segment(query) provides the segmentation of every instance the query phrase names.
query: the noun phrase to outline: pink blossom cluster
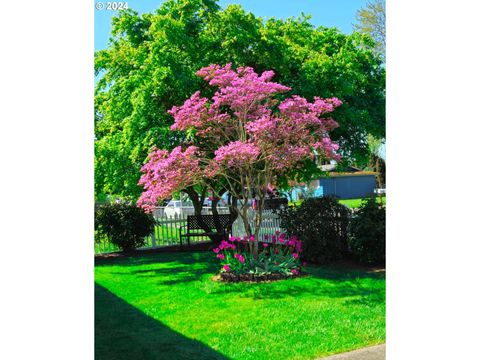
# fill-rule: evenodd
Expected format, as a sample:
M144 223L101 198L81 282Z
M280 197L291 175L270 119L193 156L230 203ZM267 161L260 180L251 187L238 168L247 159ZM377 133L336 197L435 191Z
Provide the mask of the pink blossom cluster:
M260 153L260 149L254 144L250 142L246 143L240 141L236 141L228 144L219 148L215 152L215 158L214 160L220 163L224 162L229 167L239 167L247 165L252 163L256 160Z
M278 106L282 114L286 116L292 116L296 117L300 114L313 114L317 117L333 111L337 107L343 103L339 99L334 97L326 99L322 99L318 97L314 97L314 102L310 103L305 99L297 95L293 95L292 97L285 100ZM315 117L311 117L311 120L315 121Z
M191 127L201 127L203 122L201 121L205 118L207 111L206 104L209 100L206 98L200 97L200 93L201 92L197 91L187 100L184 103L180 108L175 106L167 112L174 116L175 122L171 127L172 130L185 130Z
M214 95L212 105L214 109L218 109L221 105L227 105L236 113L245 111L248 107L251 112L256 113L257 109L256 104L260 105L263 100L268 99L273 95L291 90L289 87L270 81L275 75L273 71L265 71L260 76L250 67L239 67L236 71L232 69L232 65L228 64L222 67L218 65L211 65L201 69L196 73L209 82L210 85L219 87L219 91Z
M142 207L147 211L153 211L158 199L163 199L169 197L174 191L194 184L200 171L199 160L197 156L198 151L197 147L191 146L182 151L182 147L178 146L169 153L168 151L155 149L149 156L149 160L141 169L142 173L139 184L144 186L144 190L136 204Z
M276 134L277 124L279 119L275 117L269 115L265 115L256 120L252 121L245 124L245 128L248 133L253 137L258 137L262 134L264 137L273 136Z

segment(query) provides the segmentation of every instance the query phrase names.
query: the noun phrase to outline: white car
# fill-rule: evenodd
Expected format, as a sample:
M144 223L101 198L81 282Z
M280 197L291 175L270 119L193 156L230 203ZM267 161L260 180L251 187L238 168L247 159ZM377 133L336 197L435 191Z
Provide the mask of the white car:
M182 201L180 200L171 200L167 205L164 210L164 214L168 217L174 217L175 215L180 216L182 211Z

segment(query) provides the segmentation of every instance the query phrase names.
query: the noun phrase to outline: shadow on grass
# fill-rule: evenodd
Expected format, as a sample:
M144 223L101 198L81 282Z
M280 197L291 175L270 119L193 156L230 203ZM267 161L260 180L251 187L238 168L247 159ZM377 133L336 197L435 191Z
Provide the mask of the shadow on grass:
M146 315L100 285L95 284L95 360L157 360L162 359L169 360L214 359L225 360L229 358L198 341L190 339L164 325L160 322Z
M308 276L303 278L282 280L269 283L234 283L228 284L218 283L209 289L209 294L237 294L242 298L265 299L273 299L308 296L335 298L345 298L345 304L360 305L374 305L385 302L385 272L373 272L344 265L330 265L328 266L311 266L307 268ZM174 285L190 283L197 281L206 275L213 275L219 271L219 264L211 253L167 253L146 256L139 258L124 259L116 261L115 265L134 266L126 272L114 271L110 273L119 276L149 277L158 279L158 285ZM158 267L152 266L148 268L134 268L138 265L151 265L159 263Z
M122 276L151 277L158 279L159 285L173 285L181 283L187 283L199 280L204 274L215 274L218 270L218 262L208 258L212 255L211 254L199 253L172 253L160 255L158 254L134 258L136 257L112 260L95 266L105 266L109 265L122 266L134 266L126 272L118 271L111 271L110 274ZM158 267L147 265L153 265L159 263ZM148 268L140 268L146 264ZM136 270L136 266L141 267Z
M95 259L95 267L112 266L137 266L153 264L170 263L178 263L187 265L190 264L210 262L213 263L215 259L210 256L214 253L210 251L188 251L165 252L148 252L138 251L132 254L127 255L123 254L119 256L102 258L97 256Z
M213 294L237 294L243 298L251 298L256 300L265 299L273 300L277 299L315 297L316 298L333 298L340 299L344 298L344 304L374 306L385 302L385 289L384 284L374 283L364 283L359 281L329 280L318 279L313 276L309 276L308 278L283 280L266 284L226 284L210 292Z
M241 297L245 298L262 299L278 299L310 296L320 298L335 298L339 299L344 298L344 304L374 306L380 304L385 303L385 274L381 272L377 273L348 268L343 268L328 266L311 266L306 269L308 274L304 277L283 280L266 283L242 283L222 284L211 291L212 294L237 294Z

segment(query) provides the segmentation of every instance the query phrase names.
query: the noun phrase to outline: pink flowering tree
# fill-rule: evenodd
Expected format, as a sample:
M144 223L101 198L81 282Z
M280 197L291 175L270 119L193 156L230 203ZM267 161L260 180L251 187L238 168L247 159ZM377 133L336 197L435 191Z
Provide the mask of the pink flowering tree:
M203 97L198 90L181 106L172 108L169 113L175 118L171 130L183 132L187 140L183 146L179 146L170 152L156 149L150 154L148 162L143 166L140 184L144 186L144 191L137 204L150 211L158 200L168 197L174 192L200 185L216 188L210 185L220 181L226 190L237 199L234 209L242 219L247 236L252 238L251 252L257 255L264 203L269 187L277 185L278 179L290 176L301 169L305 161L314 157L325 159L339 159L337 144L331 141L328 133L339 125L328 115L342 103L336 98L323 99L315 97L312 102L295 95L280 101L280 95L289 91L289 87L271 81L274 75L274 71L266 71L259 75L250 67L240 67L235 70L229 64L225 66L213 65L198 70L197 75L205 79L216 91L211 98ZM250 198L256 200L255 224L251 227L247 216Z

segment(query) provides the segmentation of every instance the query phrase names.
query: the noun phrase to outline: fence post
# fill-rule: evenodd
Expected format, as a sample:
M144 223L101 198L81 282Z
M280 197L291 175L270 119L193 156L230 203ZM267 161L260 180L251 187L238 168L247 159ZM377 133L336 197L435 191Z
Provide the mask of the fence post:
M155 232L155 228L154 226L154 230L152 234L151 233L152 244L152 248L156 248L156 241Z

